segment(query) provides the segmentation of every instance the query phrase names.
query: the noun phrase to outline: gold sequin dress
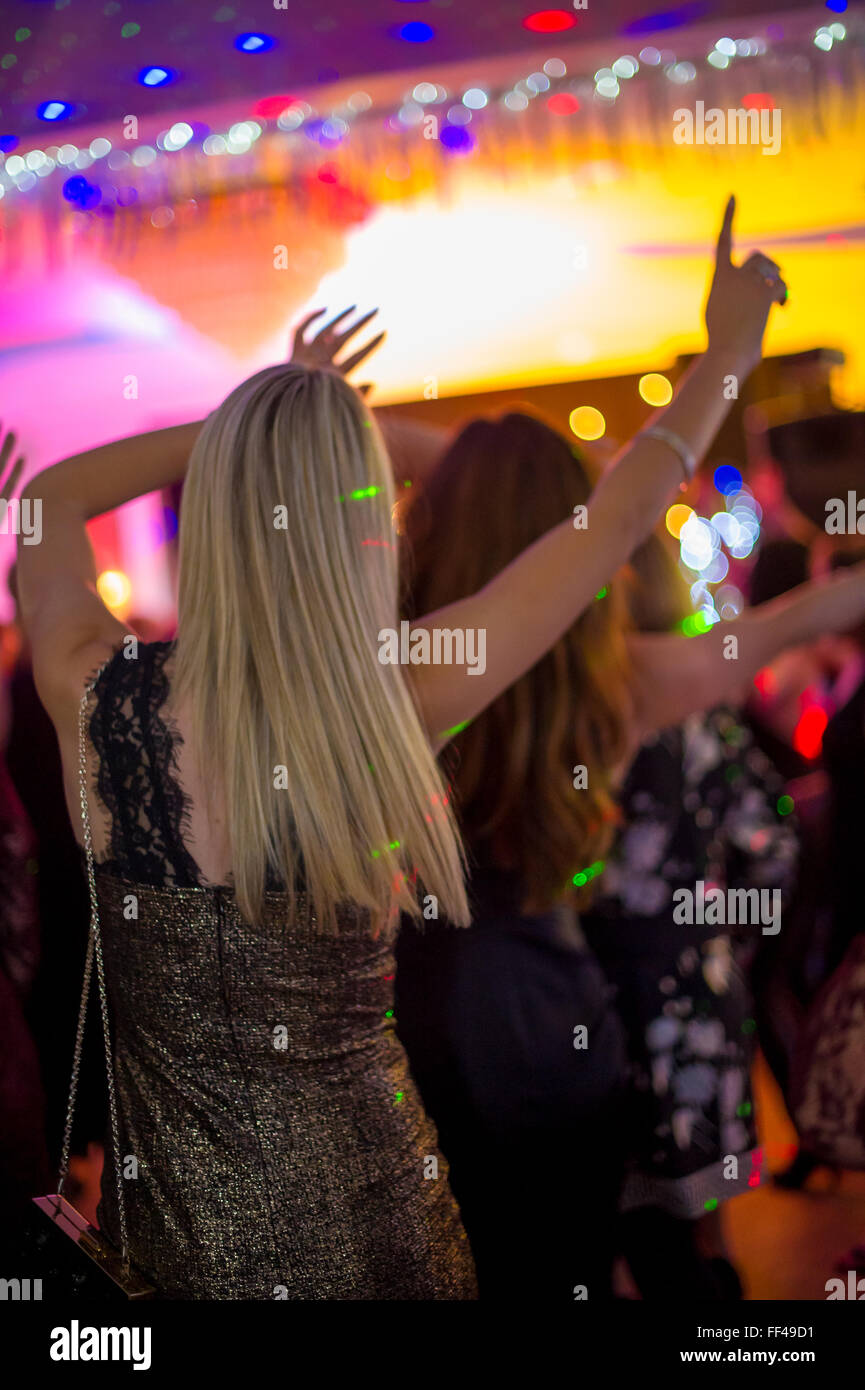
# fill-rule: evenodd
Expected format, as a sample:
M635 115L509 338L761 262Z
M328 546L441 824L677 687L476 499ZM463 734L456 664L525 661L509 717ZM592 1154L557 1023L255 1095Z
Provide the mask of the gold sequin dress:
M302 894L291 918L286 893L271 888L257 924L244 923L229 888L200 887L198 871L182 840L185 808L174 761L175 734L159 716L168 690L164 667L170 643L141 644L134 662L119 651L99 676L89 734L99 762L96 791L111 820L111 854L96 870L120 1120L124 1194L132 1259L168 1299L450 1300L476 1297L473 1264L432 1126L423 1110L393 1027L393 940L373 937L366 915L346 909L337 936L319 933ZM99 1220L119 1245L115 1181L108 1143Z

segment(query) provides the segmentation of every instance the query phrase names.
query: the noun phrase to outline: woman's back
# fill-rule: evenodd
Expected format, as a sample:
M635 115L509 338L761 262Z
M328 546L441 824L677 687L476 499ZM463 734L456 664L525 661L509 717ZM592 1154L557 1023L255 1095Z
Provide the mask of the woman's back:
M111 814L110 843L96 870L107 984L111 1011L127 1216L133 1261L171 1298L472 1298L472 1263L434 1141L387 1014L392 1010L392 934L374 932L367 914L348 908L340 913L337 934L322 933L300 888L291 914L289 895L271 882L259 921L246 923L228 887L205 886L183 837L193 811L177 777L178 736L162 716L170 700L170 643L141 644L133 661L120 648L98 677L90 732L97 755L100 799ZM120 1240L114 1175L107 1161L100 1218L112 1239Z

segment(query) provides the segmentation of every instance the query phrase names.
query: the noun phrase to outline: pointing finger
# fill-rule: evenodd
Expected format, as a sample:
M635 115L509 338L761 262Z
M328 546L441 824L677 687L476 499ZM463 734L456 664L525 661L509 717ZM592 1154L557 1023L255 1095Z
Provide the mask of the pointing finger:
M731 264L732 248L732 227L735 210L735 196L731 195L726 206L717 244L716 257L717 264L727 266Z

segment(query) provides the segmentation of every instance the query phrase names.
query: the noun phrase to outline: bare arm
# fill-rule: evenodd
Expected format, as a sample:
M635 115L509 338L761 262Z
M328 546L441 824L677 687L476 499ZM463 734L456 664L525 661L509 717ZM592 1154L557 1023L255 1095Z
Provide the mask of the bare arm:
M34 672L41 698L55 724L70 725L87 676L107 658L128 631L101 601L96 589L96 570L85 522L136 497L167 486L181 478L201 426L201 422L166 429L101 446L72 457L37 475L24 491L24 498L41 509L41 541L34 545L19 542L17 559L18 583L23 621L33 650Z
M757 673L787 648L812 642L827 632L841 632L865 619L865 563L822 579L801 585L791 592L745 613L739 620L716 624L707 634L691 638L675 635L633 635L628 642L634 669L634 694L639 740L659 729L679 722L690 714L736 698Z
M637 435L600 481L589 503L586 528L578 530L570 517L535 542L479 592L422 618L412 629L471 629L485 633L486 670L432 664L408 668L424 721L437 746L446 741L446 732L474 717L539 660L571 626L599 590L650 531L682 476L680 460L668 445ZM729 411L727 379L733 375L741 383L757 362L770 304L787 297L783 282L764 273L773 263L753 257L742 268L733 268L730 258L733 200L727 207L719 241L715 275L706 312L710 348L691 366L669 408L652 420L677 434L699 460ZM443 537L443 564L448 541Z
M638 435L602 477L588 505L585 529L577 529L571 516L538 540L477 593L423 617L412 629L482 629L486 634L486 669L473 676L455 666L431 665L410 668L426 726L434 736L472 718L529 669L559 640L616 570L649 533L682 477L681 462L667 445ZM664 427L674 430L699 458L714 437L729 407L723 392L723 380L728 373L745 374L742 364L709 351L691 367L672 403L663 414ZM446 560L446 537L443 543L443 564Z

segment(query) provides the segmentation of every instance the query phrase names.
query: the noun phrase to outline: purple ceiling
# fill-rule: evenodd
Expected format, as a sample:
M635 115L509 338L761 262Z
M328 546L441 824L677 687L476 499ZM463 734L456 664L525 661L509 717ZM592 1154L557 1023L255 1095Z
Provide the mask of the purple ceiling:
M5 0L0 11L0 132L23 136L48 130L36 111L46 101L69 103L75 109L69 118L51 124L53 132L79 124L112 123L131 112L145 118L163 111L190 111L230 97L242 102L350 78L524 52L546 59L565 43L621 37L623 52L639 46L643 33L668 29L671 46L677 30L694 21L717 21L718 33L744 37L757 29L754 0L697 0L677 6L641 5L635 0L588 0L586 10L575 10L570 0L561 0L556 8L577 19L576 26L562 33L530 33L522 20L549 5L528 0L287 0L283 9L270 2L223 4L215 0ZM761 0L760 13L811 9L816 28L828 15L820 0ZM177 73L169 86L149 88L137 82L138 72L154 65ZM246 32L276 40L268 51L238 52L234 40ZM410 42L398 35L404 25L426 26L434 32L425 42Z

